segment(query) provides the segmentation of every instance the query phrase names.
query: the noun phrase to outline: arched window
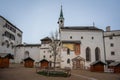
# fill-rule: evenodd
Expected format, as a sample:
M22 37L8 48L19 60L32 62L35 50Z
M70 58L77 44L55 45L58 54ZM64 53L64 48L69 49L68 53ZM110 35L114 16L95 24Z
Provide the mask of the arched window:
M70 59L67 59L67 64L70 64Z
M29 57L29 52L27 51L25 51L24 57L27 58Z
M96 48L95 51L95 58L96 62L98 60L100 60L100 50L97 46Z
M86 50L86 61L91 61L91 52L89 47L87 47Z

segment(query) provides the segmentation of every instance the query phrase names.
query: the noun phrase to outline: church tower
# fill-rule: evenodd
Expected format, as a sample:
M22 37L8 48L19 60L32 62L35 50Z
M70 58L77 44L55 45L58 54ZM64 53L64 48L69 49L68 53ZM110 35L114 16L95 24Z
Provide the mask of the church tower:
M64 27L64 20L62 8L62 4L61 7L60 16L58 20L59 28Z

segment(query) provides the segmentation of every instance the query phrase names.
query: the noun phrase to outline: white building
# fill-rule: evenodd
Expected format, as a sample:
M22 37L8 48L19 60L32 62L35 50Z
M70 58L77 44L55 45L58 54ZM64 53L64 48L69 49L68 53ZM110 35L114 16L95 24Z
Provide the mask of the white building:
M14 50L15 52L15 47L14 46L22 43L22 31L11 23L6 19L4 17L0 16L0 53L8 53L14 55L15 54Z
M104 33L104 38L105 46L105 50L106 56L105 54L106 58L106 59L108 63L112 61L120 61L120 30L110 30L110 26L109 25L106 29L106 31Z
M73 67L77 68L75 67L82 68L89 67L91 63L95 61L100 60L104 62L105 62L104 44L103 39L104 31L101 29L97 28L94 26L64 26L64 19L62 10L61 8L60 16L58 21L60 34L60 40L62 44L62 48L63 48L61 52L61 57L63 61L64 62L61 62L62 67L68 67L68 66L72 68Z
M23 63L24 59L25 59L29 57L33 59L34 60L36 61L34 62L39 62L40 58L40 50L41 44L20 44L16 46L15 53L15 63Z

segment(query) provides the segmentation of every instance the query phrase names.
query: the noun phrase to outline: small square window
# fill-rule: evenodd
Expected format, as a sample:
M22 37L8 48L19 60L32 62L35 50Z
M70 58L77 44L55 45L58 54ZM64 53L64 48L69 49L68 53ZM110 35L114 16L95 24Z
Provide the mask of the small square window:
M81 36L81 39L83 39L83 36Z
M72 36L70 36L70 39L72 39Z
M115 55L115 51L114 53L112 50L111 55Z
M110 46L113 47L114 45L115 44L111 43Z
M91 37L91 39L94 39L94 37Z
M109 39L113 39L112 35L111 37L110 35Z

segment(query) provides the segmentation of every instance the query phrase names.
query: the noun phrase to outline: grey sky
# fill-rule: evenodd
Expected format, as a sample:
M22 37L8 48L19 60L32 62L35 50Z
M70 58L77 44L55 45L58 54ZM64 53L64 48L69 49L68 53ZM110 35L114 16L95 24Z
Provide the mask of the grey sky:
M92 26L94 21L96 27L106 30L105 29L106 26L112 26L110 27L114 30L120 30L120 0L0 0L0 14L23 31L23 42L32 43L39 43L41 38L51 35L49 34L59 28L57 23L60 12L60 7L62 3L63 7L63 12L65 20L65 26Z

